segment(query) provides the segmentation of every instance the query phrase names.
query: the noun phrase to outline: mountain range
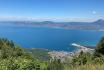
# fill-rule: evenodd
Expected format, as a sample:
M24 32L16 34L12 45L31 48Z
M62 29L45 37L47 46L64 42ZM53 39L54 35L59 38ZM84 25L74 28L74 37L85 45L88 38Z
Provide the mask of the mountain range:
M71 29L77 29L90 30L96 30L103 31L104 29L104 20L103 19L99 19L99 20L92 22L60 22L46 21L39 22L31 21L0 21L0 26L26 26L39 27L47 27L58 28Z

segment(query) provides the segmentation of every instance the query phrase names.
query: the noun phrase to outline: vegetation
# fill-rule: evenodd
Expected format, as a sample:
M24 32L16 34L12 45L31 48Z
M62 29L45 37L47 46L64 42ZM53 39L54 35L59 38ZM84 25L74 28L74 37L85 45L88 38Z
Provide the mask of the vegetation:
M25 50L28 52L36 58L42 60L42 61L46 61L50 59L50 56L48 54L49 50L40 48L35 48L29 49L29 48Z
M101 64L85 64L87 65L83 65L74 67L67 67L69 66L65 67L65 69L63 70L104 70L104 64L100 65Z
M44 64L43 63L39 61L39 60L35 58L31 55L25 51L23 51L25 50L21 48L13 43L13 42L3 38L4 39L0 39L0 70L41 70L42 69L43 70L44 68L45 67L41 67L39 66Z
M54 59L56 60L52 60L51 63L50 61L47 67L47 70L63 70L64 68L64 66L60 59Z
M102 38L98 44L96 48L96 54L104 55L104 37L102 37Z
M90 52L85 53L82 51L78 54L74 56L72 57L74 58L68 58L64 60L66 61L62 62L61 59L53 59L49 60L49 57L47 52L49 51L47 50L43 51L43 49L39 50L40 49L24 49L14 44L13 41L9 41L8 39L1 38L0 41L0 70L104 70L104 37L103 37L98 44L96 48L94 53L88 53Z
M74 56L69 64L65 64L64 70L104 70L104 37L103 37L98 44L95 49L95 51L92 55L92 53L87 53L89 52L85 53L83 51L79 53L81 54L77 55Z

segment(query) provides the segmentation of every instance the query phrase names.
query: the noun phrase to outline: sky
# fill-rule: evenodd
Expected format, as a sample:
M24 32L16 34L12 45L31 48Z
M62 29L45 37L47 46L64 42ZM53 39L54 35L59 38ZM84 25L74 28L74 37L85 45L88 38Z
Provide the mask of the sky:
M0 0L0 20L45 20L62 21L91 21L99 19L103 19L104 17L104 0Z

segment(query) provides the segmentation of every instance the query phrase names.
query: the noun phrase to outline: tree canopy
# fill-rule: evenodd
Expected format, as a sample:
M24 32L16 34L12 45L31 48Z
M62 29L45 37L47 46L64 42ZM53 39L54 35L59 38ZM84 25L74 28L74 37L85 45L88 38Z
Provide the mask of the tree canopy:
M104 37L102 37L100 41L97 45L95 50L96 54L104 55Z

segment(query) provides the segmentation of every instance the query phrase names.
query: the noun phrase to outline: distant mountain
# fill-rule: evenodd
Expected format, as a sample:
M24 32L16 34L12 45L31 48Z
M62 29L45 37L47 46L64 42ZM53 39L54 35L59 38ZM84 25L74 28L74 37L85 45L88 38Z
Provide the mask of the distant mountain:
M10 25L15 26L26 26L39 27L46 27L59 28L72 29L77 29L90 30L104 30L104 20L102 19L100 19L94 22L60 22L46 21L39 22L29 21L0 21L0 26L3 25L7 25L7 26L9 25L12 26Z
M102 19L100 19L94 22L92 23L96 25L104 26L104 20Z

